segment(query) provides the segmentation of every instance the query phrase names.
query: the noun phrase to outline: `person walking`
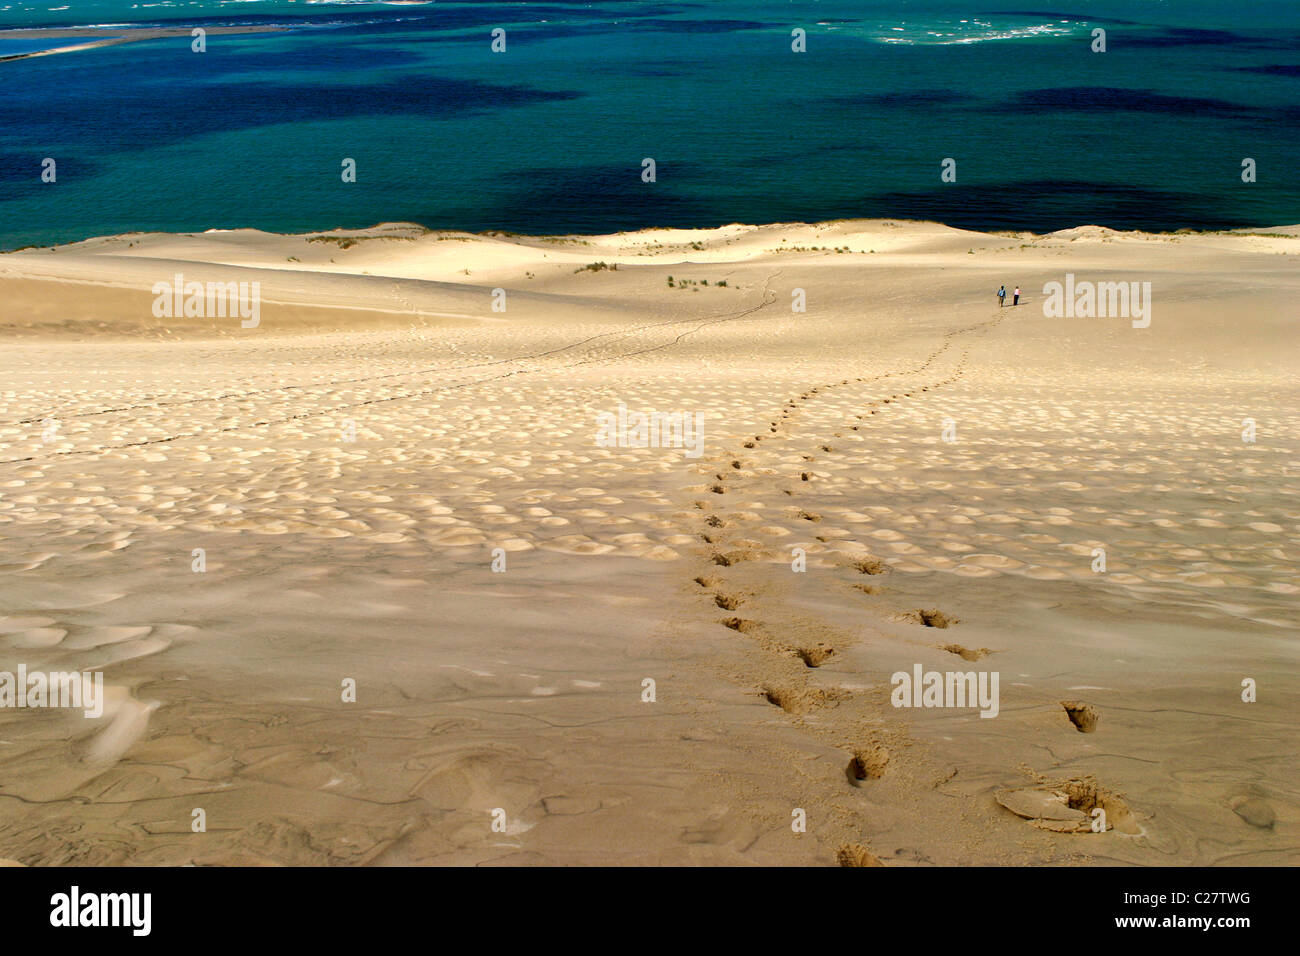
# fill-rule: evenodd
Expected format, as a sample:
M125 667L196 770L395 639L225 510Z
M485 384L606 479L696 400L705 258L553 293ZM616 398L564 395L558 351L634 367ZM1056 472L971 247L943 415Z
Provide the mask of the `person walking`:
M1020 297L1021 292L1018 286L1014 289L1013 298L1013 306L1018 305L1018 301Z
M997 294L999 301L999 308L1002 308L1004 305L1006 294L1005 286L1004 285L999 288Z

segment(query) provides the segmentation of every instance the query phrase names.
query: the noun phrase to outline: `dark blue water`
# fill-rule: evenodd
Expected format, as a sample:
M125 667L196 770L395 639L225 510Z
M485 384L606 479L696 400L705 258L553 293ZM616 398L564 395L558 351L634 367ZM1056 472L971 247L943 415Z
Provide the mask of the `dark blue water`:
M705 3L476 3L415 5L194 2L136 10L122 0L94 0L55 12L19 1L0 15L0 26L147 23L282 25L278 34L209 36L207 53L192 53L188 36L0 63L0 248L140 230L190 231L247 226L284 232L413 220L431 227L547 233L862 217L922 218L970 228L1051 230L1087 223L1156 230L1265 226L1300 222L1300 5L1293 0L1073 3L1063 11L938 0ZM807 30L807 53L792 53L790 30ZM358 182L340 181L345 156L357 160ZM490 31L507 30L506 53L491 52ZM57 183L39 179L44 157L57 161ZM1090 51L1096 27L1107 30L1107 53ZM1257 162L1258 182L1242 183L1242 160ZM943 159L956 159L956 183L939 178ZM640 179L645 157L656 160L657 183Z

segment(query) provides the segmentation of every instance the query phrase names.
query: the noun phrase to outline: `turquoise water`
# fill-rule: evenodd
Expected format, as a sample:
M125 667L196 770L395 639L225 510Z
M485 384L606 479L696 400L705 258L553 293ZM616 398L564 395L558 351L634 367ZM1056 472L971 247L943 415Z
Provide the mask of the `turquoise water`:
M60 10L18 0L0 12L0 27L141 23L280 25L283 33L208 37L208 52L192 54L187 36L0 63L0 248L43 244L127 231L252 227L294 232L406 219L433 227L549 233L875 216L934 219L970 228L1048 230L1086 223L1149 229L1248 227L1300 223L1300 190L1293 173L1300 146L1300 11L1292 0L1266 0L1233 8L1220 2L1139 0L1020 11L950 0L667 3L371 3L179 2L143 8L116 0L91 0ZM790 52L794 27L807 30L807 53ZM1095 27L1107 29L1108 52L1089 50ZM340 181L345 156L357 160L357 183ZM57 159L57 182L39 179L44 157ZM491 52L490 31L506 29L506 53ZM1259 181L1242 183L1241 162L1255 159ZM941 182L941 162L956 159L957 182ZM656 160L657 183L641 182L641 163Z

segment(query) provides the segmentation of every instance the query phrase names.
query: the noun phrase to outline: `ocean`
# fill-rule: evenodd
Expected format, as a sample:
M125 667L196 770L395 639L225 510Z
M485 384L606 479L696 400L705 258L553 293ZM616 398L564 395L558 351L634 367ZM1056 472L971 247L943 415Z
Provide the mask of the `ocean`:
M509 3L197 2L16 2L0 6L0 29L103 24L106 37L123 25L275 25L282 32L208 36L204 54L184 35L0 63L0 249L43 245L131 231L185 231L245 227L291 233L407 220L433 228L542 234L874 217L936 220L966 229L1046 231L1086 224L1153 230L1242 228L1300 223L1300 5L1293 0L1122 0L1023 10L959 0ZM76 41L0 38L0 56ZM42 182L42 159L55 159L55 182ZM794 29L805 30L806 52L792 52ZM344 159L356 161L356 182L341 177ZM505 52L491 49L496 28L505 30ZM1106 52L1092 51L1097 28L1105 30ZM1255 182L1242 181L1245 160L1254 160ZM655 182L642 180L646 158L654 160Z

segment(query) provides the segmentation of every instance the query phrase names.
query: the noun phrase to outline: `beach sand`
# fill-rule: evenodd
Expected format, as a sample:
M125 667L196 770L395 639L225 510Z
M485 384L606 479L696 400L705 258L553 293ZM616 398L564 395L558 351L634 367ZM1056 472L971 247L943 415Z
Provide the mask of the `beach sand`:
M191 235L134 234L0 257L0 670L103 671L106 712L0 708L0 857L26 864L1199 864L1300 863L1296 752L1300 433L1296 420L1300 230L1151 236L1086 227L1046 236L971 233L924 222L847 222L547 238L431 232L402 223L302 237L242 230ZM1151 282L1151 320L1044 317L1043 287L1076 279ZM260 282L260 324L244 329L237 317L154 318L154 282ZM922 670L999 674L997 716L970 707L894 708L891 675ZM703 452L598 445L597 415L627 409L703 415ZM996 307L1001 284L1024 291L1020 307Z
M190 46L194 27L134 27L123 25L119 27L107 26L14 29L0 30L0 44L5 40L43 40L68 39L76 42L40 50L0 56L0 62L61 54L143 41L168 38L184 38L180 41ZM242 25L238 26L206 26L202 28L204 35L235 35L280 32L283 27Z

